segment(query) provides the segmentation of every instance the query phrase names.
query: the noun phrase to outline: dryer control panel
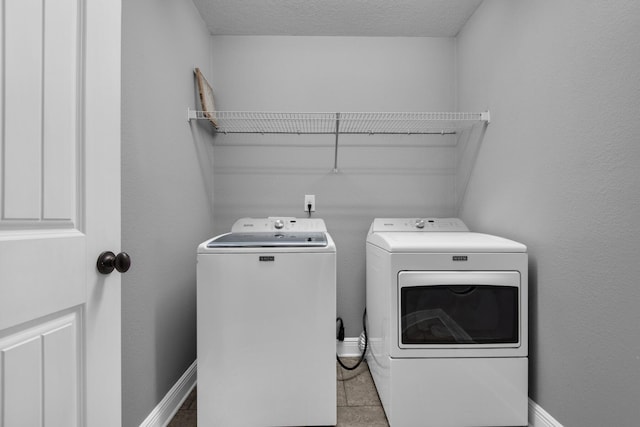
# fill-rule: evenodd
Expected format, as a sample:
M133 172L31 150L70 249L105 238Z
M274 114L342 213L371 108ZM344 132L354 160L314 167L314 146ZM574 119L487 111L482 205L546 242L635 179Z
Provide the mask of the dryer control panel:
M368 233L381 232L454 232L458 231L463 232L468 232L469 230L463 222L457 218L375 218Z

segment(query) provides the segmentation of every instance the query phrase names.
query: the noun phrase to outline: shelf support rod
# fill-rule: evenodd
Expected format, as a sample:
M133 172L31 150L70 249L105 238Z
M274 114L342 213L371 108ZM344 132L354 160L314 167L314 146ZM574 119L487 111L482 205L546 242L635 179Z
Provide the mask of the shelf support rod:
M333 171L334 173L338 173L338 148L339 132L340 118L340 114L338 111L336 114L335 141L334 158L334 167Z

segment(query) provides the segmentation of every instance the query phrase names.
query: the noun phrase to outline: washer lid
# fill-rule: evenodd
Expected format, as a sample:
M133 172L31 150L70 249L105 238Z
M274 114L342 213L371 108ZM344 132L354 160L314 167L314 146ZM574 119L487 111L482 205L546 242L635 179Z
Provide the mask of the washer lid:
M326 233L322 232L277 232L233 233L233 232L216 237L207 243L207 248L246 248L269 247L326 247L328 244Z
M487 252L510 253L519 252L524 253L527 249L525 245L511 240L487 234L468 232L438 232L434 233L414 232L375 232L368 235L367 243L377 246L389 252L410 253L472 253Z

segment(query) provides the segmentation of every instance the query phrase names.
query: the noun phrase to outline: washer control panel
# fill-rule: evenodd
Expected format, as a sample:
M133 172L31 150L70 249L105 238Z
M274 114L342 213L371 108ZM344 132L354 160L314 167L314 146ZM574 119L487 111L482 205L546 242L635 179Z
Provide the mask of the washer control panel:
M236 221L232 227L231 232L236 233L274 232L276 231L301 232L327 232L326 226L323 220L318 218L273 217L265 218L242 218Z
M370 233L377 232L441 232L468 232L469 230L463 222L457 218L375 218L370 229Z

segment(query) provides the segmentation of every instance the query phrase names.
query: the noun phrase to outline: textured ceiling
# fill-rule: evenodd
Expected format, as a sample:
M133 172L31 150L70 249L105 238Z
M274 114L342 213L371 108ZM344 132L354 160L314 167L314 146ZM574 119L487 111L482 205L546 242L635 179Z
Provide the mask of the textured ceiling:
M194 0L212 35L287 35L310 36L406 36L429 37L454 37L479 5L482 0Z

